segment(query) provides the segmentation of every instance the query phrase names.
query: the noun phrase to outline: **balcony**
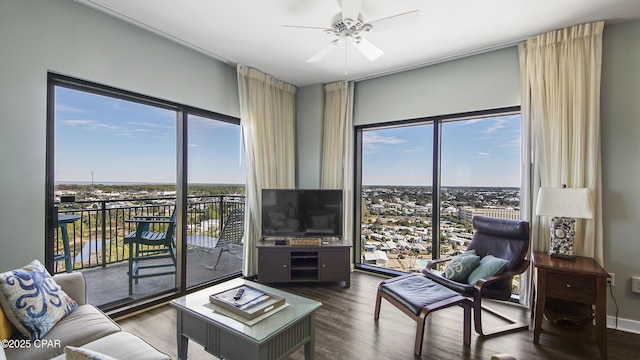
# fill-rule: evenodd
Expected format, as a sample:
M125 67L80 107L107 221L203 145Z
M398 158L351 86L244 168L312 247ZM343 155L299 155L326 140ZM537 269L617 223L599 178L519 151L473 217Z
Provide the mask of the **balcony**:
M175 289L174 276L170 275L140 279L138 284L134 285L133 295L128 295L128 262L129 252L128 245L123 245L123 237L135 229L135 224L124 221L138 216L170 216L175 208L175 197L144 198L109 200L82 200L70 203L60 203L58 214L77 215L79 219L66 225L68 234L70 253L73 265L73 271L81 271L87 279L89 302L105 311L144 298L160 294ZM207 195L205 196L189 196L187 210L187 237L196 236L219 237L220 231L229 212L236 208L244 208L244 195ZM194 250L187 248L187 288L210 281L236 275L242 271L242 259L226 251L222 253L220 261L215 270L206 268ZM62 224L54 233L54 254L64 253L62 230ZM213 263L221 249L213 249L209 251L199 251L206 262ZM54 265L54 273L66 272L65 261L56 261ZM164 231L152 228L151 231Z

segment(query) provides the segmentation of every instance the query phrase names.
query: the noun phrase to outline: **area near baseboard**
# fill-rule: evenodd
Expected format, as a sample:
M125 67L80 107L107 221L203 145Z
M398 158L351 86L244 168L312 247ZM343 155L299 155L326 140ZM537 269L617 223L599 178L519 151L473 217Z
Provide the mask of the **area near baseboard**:
M607 327L611 329L615 329L636 334L640 334L640 321L626 319L620 318L617 319L617 328L616 325L616 318L612 316L607 316Z

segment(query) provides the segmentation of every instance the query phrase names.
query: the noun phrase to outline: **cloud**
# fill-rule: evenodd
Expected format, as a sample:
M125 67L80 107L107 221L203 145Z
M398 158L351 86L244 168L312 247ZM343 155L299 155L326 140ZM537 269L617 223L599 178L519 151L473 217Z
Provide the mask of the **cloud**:
M147 122L128 122L127 125L133 125L141 127L145 127L157 129L159 128L162 129L167 129L174 130L176 126L168 125L163 123Z
M486 134L490 134L497 130L501 129L506 127L509 121L509 120L501 118L497 119L495 119L492 124L483 130L482 129L482 133Z
M363 147L371 149L379 148L379 144L386 145L395 145L402 144L407 142L407 140L398 138L391 136L383 136L379 134L372 132L364 132L363 135Z
M490 153L484 152L478 152L478 156L481 158L488 158L490 155Z
M81 119L77 119L75 120L63 120L62 123L63 124L71 126L78 126L84 129L89 130L113 130L117 128L95 120Z
M55 110L57 111L71 113L77 113L84 112L84 110L79 108L62 104L56 103L55 106Z
M473 124L487 120L483 118L478 118L476 119L472 119L456 122L459 124L463 126L465 126Z

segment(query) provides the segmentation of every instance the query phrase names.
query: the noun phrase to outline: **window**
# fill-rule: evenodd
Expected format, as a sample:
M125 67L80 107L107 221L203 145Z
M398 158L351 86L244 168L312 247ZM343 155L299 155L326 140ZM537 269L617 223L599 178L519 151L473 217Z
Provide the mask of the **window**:
M519 218L520 188L520 115L516 107L488 112L415 120L390 124L370 125L356 128L356 140L360 153L357 164L360 194L359 238L360 266L378 271L419 272L429 259L453 256L465 250L472 236L471 219L476 214L504 218Z
M245 172L238 119L50 73L49 99L47 181L48 205L52 219L74 219L51 226L47 249L48 268L55 272L82 271L88 280L88 293L91 304L107 310L167 293L173 293L240 274L243 259L214 248L204 248L197 252L187 244L188 235L216 240L229 209L245 206ZM182 232L182 219L177 220L174 244L187 254L182 267L172 264L171 258L165 260L169 265L165 275L139 279L129 293L128 261L130 249L123 239L137 227L131 220L156 216L170 217L181 206L186 216L186 234ZM216 273L212 273L204 264L218 258L221 253ZM166 223L149 225L149 231L166 232ZM180 196L183 187L187 196ZM175 255L175 264L181 265Z

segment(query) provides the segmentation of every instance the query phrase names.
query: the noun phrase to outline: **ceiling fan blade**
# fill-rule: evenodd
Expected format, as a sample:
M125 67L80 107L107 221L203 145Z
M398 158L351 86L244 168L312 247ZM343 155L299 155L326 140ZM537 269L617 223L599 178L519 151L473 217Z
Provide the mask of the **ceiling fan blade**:
M311 63L320 61L323 58L340 44L343 40L343 38L338 38L328 44L315 54L306 61L306 62Z
M361 6L362 0L342 0L342 20L349 19L357 21Z
M305 26L287 25L282 25L283 28L290 28L303 29L322 30L327 30L327 28L325 27L321 27Z
M395 29L404 27L411 26L418 23L421 11L417 10L412 11L376 20L369 23L373 28L374 31L376 32Z
M385 53L385 52L365 38L361 38L358 43L354 42L354 46L367 57L371 61L373 61Z

